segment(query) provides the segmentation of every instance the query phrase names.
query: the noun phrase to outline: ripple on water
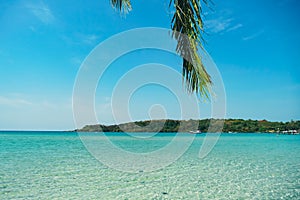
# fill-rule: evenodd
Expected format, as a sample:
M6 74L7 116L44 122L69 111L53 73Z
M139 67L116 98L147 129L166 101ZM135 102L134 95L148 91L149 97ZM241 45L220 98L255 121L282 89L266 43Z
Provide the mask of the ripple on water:
M54 135L20 135L0 134L0 196L4 199L107 199L250 199L300 199L300 138L296 136L289 136L277 137L257 135L245 136L229 136L221 137L213 151L202 160L197 157L203 138L197 138L187 152L177 161L164 169L147 173L143 172L137 173L124 173L110 169L100 163L88 153L76 135ZM132 145L129 139L118 141L121 146ZM144 151L151 148L147 147L147 142L143 141L142 145L137 145ZM161 145L160 140L156 138L157 146ZM166 142L165 137L162 142Z

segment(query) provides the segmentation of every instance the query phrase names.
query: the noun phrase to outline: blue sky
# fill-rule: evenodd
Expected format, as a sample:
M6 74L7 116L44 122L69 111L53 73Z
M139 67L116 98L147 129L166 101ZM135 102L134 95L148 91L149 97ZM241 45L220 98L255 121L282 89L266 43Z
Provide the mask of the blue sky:
M133 11L124 17L113 10L108 0L76 1L34 1L23 1L0 1L0 7L1 11L0 18L1 29L0 34L0 129L51 130L60 130L71 129L75 127L72 113L72 95L74 82L81 63L96 45L113 35L132 28L149 27L170 27L171 12L168 8L168 0L139 1L132 0ZM205 9L204 13L206 32L205 38L207 42L205 46L218 68L223 79L227 98L227 111L226 118L265 119L275 121L286 121L300 119L300 78L299 58L300 50L299 1L295 0L255 0L251 1L237 0L231 0L225 1L215 0L212 9ZM114 123L113 119L105 111L110 99L113 80L122 75L120 68L126 61L128 70L135 63L160 62L180 66L180 59L175 59L162 53L141 51L122 59L111 66L104 83L105 90L96 94L96 108L101 123ZM135 94L130 106L135 114L134 119L146 119L148 115L147 110L152 104L159 104L166 105L170 111L168 117L177 119L180 114L172 95L156 86L150 86L139 91ZM178 82L178 87L182 87L182 83ZM204 113L201 117L210 116Z

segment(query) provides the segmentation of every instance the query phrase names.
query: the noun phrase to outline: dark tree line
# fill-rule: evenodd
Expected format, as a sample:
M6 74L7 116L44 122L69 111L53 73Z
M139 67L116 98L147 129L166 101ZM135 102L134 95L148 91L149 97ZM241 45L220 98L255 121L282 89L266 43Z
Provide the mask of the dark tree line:
M85 132L121 132L125 131L128 132L178 132L180 127L180 131L183 132L195 131L195 126L202 132L207 132L212 121L211 119L193 120L182 121L178 120L171 120L170 119L166 120L141 121L126 123L118 125L111 125L107 126L98 124L99 125L88 125L80 129L74 131ZM272 122L265 120L257 120L229 119L224 120L224 124L222 132L239 132L243 133L246 132L250 133L267 132L282 132L290 130L296 130L299 134L300 130L300 121L280 122ZM214 122L222 121L214 119Z

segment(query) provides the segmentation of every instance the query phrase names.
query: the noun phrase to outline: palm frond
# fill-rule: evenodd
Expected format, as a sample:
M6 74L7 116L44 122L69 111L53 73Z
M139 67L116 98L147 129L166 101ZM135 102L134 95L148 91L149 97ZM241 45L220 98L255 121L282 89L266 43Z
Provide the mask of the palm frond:
M177 45L176 50L183 59L182 73L188 92L198 94L203 97L209 98L209 94L211 94L211 87L212 83L211 79L204 66L202 62L202 58L198 55L198 47L203 49L203 45L204 41L202 37L203 32L202 9L201 5L200 0L170 0L169 7L174 7L175 12L173 17L171 21L172 35L177 41ZM130 0L111 0L112 6L121 12L126 14L128 12L132 9L131 6ZM202 0L203 3L207 5L213 2L210 0Z
M192 93L194 92L201 95L203 97L209 98L209 94L211 93L211 86L212 84L211 79L204 66L201 58L198 53L198 47L203 48L203 43L204 41L202 37L203 29L203 22L201 17L202 11L200 0L170 0L169 6L174 7L175 11L174 15L171 22L171 27L173 31L172 35L177 41L177 45L176 49L180 56L183 57L183 77L185 80L188 92ZM208 4L209 0L203 0L204 4Z
M130 0L111 0L111 3L113 7L122 13L127 13L132 10L131 4Z

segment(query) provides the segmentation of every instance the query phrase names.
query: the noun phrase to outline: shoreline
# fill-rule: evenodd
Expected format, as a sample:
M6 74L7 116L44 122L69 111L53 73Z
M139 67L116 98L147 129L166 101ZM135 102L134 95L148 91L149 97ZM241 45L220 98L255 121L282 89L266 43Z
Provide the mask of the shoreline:
M175 134L179 133L187 135L205 135L209 132L196 133L182 132L111 132L91 131L87 132L83 131L60 131L36 130L31 131L29 130L0 130L0 134L9 133L9 134L18 133L39 133L48 134L46 133L52 134L50 133L57 134L64 134L68 133L73 134L73 133L82 134L86 133L97 134L103 133L104 134L115 133L116 135L121 134L131 133L140 134L154 133L159 134ZM219 134L224 135L238 135L242 134L249 135L300 135L300 133L279 133L259 132L230 132L232 133L226 132L222 132ZM209 133L212 134L218 134L216 133Z

